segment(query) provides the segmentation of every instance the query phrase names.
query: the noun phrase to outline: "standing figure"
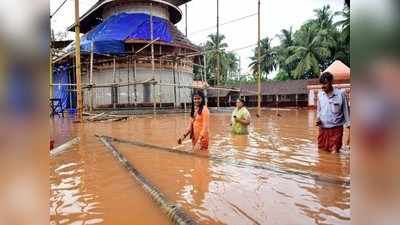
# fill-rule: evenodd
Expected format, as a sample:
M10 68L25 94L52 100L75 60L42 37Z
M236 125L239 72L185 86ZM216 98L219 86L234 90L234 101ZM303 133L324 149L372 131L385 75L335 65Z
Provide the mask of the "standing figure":
M318 145L319 150L326 150L332 153L338 153L342 146L343 130L343 126L350 127L350 121L349 108L346 96L344 92L332 86L333 82L333 75L329 72L324 72L320 77L320 82L322 85L322 89L323 91L318 94L317 115L317 126L319 126Z
M180 145L184 139L190 134L190 137L192 141L193 147L193 151L200 151L198 150L206 151L208 150L209 140L209 111L205 103L205 97L203 92L199 90L196 90L193 95L192 98L191 119L188 127L186 131L182 137L177 140Z
M248 128L247 128L251 121L250 112L246 109L244 100L240 98L239 97L236 101L236 107L232 114L231 119L232 123L231 124L232 128L232 132L235 134L248 134Z

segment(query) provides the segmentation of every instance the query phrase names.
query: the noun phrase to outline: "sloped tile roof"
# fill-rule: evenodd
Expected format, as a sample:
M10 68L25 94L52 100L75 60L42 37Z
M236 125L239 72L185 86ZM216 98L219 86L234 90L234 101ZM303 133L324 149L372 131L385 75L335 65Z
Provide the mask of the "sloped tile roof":
M307 86L311 83L317 82L319 79L310 79L308 80L297 80L277 81L273 81L265 82L261 83L261 89L262 95L280 95L303 94L308 94ZM257 84L242 84L240 87L243 96L251 96L256 95L257 89ZM217 97L217 90L208 90L208 97ZM224 97L228 95L231 91L220 90L220 97ZM235 86L231 88L239 88L239 86Z

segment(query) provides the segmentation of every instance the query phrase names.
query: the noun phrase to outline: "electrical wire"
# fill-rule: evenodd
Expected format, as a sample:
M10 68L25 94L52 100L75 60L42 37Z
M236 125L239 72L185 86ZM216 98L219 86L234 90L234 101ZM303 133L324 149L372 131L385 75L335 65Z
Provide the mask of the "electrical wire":
M224 25L230 24L236 22L252 17L258 15L257 13L255 13L242 17L235 19L222 23L219 25L220 27ZM215 26L209 26L211 27L204 28L193 32L188 35L193 35L198 33L202 33L201 32L209 30L214 29L217 27Z
M64 0L62 4L61 2L61 5L56 9L54 13L50 15L50 18L52 18L63 6L68 0Z

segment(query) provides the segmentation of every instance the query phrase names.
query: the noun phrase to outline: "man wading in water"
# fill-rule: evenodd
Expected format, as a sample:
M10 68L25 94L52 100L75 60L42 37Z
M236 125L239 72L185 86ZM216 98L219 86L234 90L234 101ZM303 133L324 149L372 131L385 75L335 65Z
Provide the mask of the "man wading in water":
M249 111L244 106L245 103L243 99L239 98L236 101L236 107L232 114L231 119L232 123L231 124L232 128L232 132L235 134L248 134L248 130L247 128L251 121L250 122L251 119Z
M178 139L178 144L181 144L184 139L190 134L190 138L192 139L193 151L200 151L198 150L206 151L208 150L209 138L209 111L205 103L205 97L203 92L199 90L194 92L192 97L191 120L187 129L185 133L182 137Z
M342 146L343 128L344 125L349 128L350 126L350 120L349 109L347 99L345 93L336 88L332 87L333 79L333 75L328 72L324 72L320 78L320 82L322 85L322 89L323 91L318 94L317 115L317 121L316 125L319 126L318 145L319 150L326 150L332 153L338 153Z

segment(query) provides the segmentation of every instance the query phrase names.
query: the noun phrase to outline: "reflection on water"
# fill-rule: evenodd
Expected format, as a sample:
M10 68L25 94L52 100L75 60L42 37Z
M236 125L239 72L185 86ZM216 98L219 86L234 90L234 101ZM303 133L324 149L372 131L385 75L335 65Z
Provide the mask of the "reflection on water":
M258 118L254 116L249 135L240 136L231 134L229 129L230 113L210 114L210 155L224 158L225 162L217 162L201 158L119 143L113 143L139 171L162 191L169 199L183 207L187 213L202 224L350 224L350 188L345 185L320 181L310 176L301 176L291 173L279 173L275 171L252 167L247 165L272 166L286 170L291 169L334 177L349 178L349 152L336 155L317 151L316 144L317 129L314 125L315 111L279 110L279 118L274 111L264 111L262 117ZM190 141L183 146L177 146L176 139L184 130L189 119L187 115L170 115L148 116L130 119L126 122L71 124L67 119L54 121L54 136L58 144L73 136L81 136L81 142L77 147L51 160L51 194L50 207L52 224L169 224L168 220L106 149L94 136L95 133L167 147L190 150ZM239 165L230 162L245 162Z

